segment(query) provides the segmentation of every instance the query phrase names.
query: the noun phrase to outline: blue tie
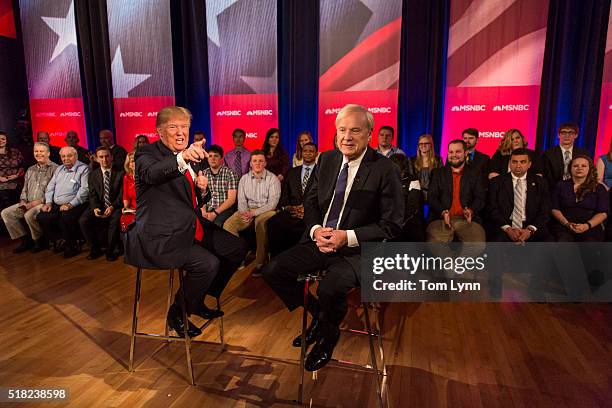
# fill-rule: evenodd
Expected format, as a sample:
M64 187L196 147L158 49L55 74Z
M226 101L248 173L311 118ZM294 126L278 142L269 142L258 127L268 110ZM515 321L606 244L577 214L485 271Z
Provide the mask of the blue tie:
M336 229L338 225L340 215L343 205L348 176L348 163L345 163L338 177L337 182L335 188L334 197L331 205L326 224L325 227L330 227Z

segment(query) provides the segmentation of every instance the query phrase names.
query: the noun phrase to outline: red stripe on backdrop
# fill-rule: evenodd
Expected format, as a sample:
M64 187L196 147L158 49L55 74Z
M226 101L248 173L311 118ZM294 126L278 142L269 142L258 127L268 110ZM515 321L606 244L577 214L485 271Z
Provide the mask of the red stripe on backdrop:
M0 0L0 36L3 36L12 38L16 38L16 31L13 10L12 0Z

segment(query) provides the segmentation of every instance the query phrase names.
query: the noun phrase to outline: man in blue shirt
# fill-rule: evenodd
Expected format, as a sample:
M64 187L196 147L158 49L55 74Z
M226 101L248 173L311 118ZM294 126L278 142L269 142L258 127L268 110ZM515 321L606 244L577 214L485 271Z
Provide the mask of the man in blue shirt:
M47 238L54 243L54 248L57 253L63 248L65 258L73 257L80 252L77 243L80 233L78 219L86 208L88 193L88 185L89 167L83 163L77 160L77 152L75 148L68 146L60 149L60 156L63 164L57 168L47 186L45 197L45 202L37 218Z

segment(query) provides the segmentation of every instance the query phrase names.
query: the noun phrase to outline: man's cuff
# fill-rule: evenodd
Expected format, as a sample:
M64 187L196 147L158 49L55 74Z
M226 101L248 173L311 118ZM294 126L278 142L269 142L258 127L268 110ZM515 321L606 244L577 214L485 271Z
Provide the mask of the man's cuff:
M187 170L188 169L188 165L184 159L181 151L176 156L178 169L180 173L184 174Z
M347 230L347 238L348 242L347 246L350 247L355 247L359 246L359 242L358 241L354 230Z
M311 239L311 240L315 241L314 234L315 230L318 228L322 227L323 226L316 224L318 225L314 225L311 229L309 235Z
M537 230L537 226L536 228L534 225L528 225L527 228L533 230L534 234Z
M511 226L509 225L504 225L500 228L505 232L508 228L511 228Z

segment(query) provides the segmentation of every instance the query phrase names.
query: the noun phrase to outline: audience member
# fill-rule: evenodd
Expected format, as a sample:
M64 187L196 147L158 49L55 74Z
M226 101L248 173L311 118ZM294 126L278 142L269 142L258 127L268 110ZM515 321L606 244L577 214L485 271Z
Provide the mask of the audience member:
M68 146L73 147L76 151L78 156L78 160L82 163L89 165L93 160L93 154L89 151L79 145L79 139L78 135L76 131L71 130L66 133L65 141Z
M282 145L280 141L280 132L277 128L272 128L267 131L262 150L264 151L266 160L266 169L278 177L279 181L283 181L289 170L289 157Z
M509 167L511 172L504 172L491 180L488 203L489 219L492 229L492 241L509 242L516 242L535 241L542 242L551 240L547 226L550 216L550 198L547 183L544 179L529 172L532 165L530 151L523 148L516 148L510 154Z
M31 248L34 253L43 250L46 246L46 242L42 237L43 233L40 224L37 222L36 217L45 201L45 193L46 187L58 165L49 160L50 155L49 147L46 143L36 142L33 147L34 157L37 162L26 171L24 183L19 202L2 210L1 215L12 240L22 238L22 242L12 251L15 253L21 253ZM25 230L22 220L27 224L29 231Z
M597 159L596 167L598 179L599 182L604 184L608 190L612 188L612 139L611 141L608 153L601 156Z
M544 173L549 185L551 192L555 187L558 181L571 179L569 164L574 156L582 155L589 157L591 156L587 150L573 145L578 135L579 129L577 125L572 123L565 123L560 125L558 132L559 145L545 151L542 157L542 162Z
M461 140L453 140L448 145L448 154L447 159L448 165L434 170L430 181L428 198L429 206L429 218L430 222L427 228L427 241L437 243L448 243L456 239L462 242L485 242L485 232L481 224L480 213L484 207L486 198L482 177L476 167L466 165L466 143Z
M465 160L467 164L477 169L483 178L483 181L487 179L488 172L487 172L489 160L490 160L489 156L476 150L479 137L479 133L477 129L473 128L467 128L462 133L462 139L466 145L466 156Z
M204 176L208 178L208 192L211 196L202 209L202 216L220 227L223 227L224 222L235 212L235 208L239 179L236 173L231 169L223 164L223 149L217 145L212 145L208 150L208 161L209 167L203 171Z
M304 216L304 198L313 179L312 176L316 165L317 155L317 147L313 142L309 142L302 146L302 165L292 168L289 172L282 189L279 205L280 211L268 220L268 232L270 252L271 256L275 256L297 244L305 231Z
M123 205L121 219L120 218L121 231L126 232L130 224L134 221L136 209L136 196L134 175L135 169L135 159L134 161L135 151L129 153L124 164L124 170L125 174L123 180Z
M124 148L116 144L115 145L114 137L113 133L109 130L101 130L99 133L99 137L100 145L107 147L110 151L112 158L113 165L115 169L122 172L125 161L126 160L127 152Z
M90 248L90 252L86 259L93 260L98 258L103 254L102 247L106 244L106 261L116 261L120 253L119 230L123 195L122 191L124 171L113 166L113 157L108 146L102 145L96 149L96 162L100 164L97 169L91 171L88 178L89 198L89 206L81 215L79 222L82 233ZM103 232L106 232L106 242L103 241Z
M24 167L24 159L22 154L18 149L11 147L8 141L8 136L6 132L0 131L0 209L3 209L13 204L17 201L19 194L19 183L25 172Z
M256 252L256 267L253 273L254 278L261 275L261 269L266 262L268 257L267 221L274 215L281 193L281 187L280 182L276 176L266 169L266 154L261 150L256 150L251 153L251 170L241 178L238 187L238 210L225 221L223 228L238 237L239 232L249 227L254 223L257 247Z
M609 195L604 186L597 181L597 174L592 160L587 156L575 154L569 164L570 178L557 183L552 198L552 213L557 222L551 223L551 230L557 241L562 242L595 242L604 240L604 231L602 223L606 220L609 209Z
M422 193L424 201L427 202L428 191L432 171L436 168L441 167L443 164L441 157L435 154L433 140L432 136L429 134L424 134L419 137L416 156L410 157L409 168L409 172L414 175L419 182L420 189Z
M194 134L193 140L194 142L198 142L204 140L204 144L205 143L206 137L205 133L203 131L199 130L197 131L195 131Z
M59 153L60 149L58 146L54 146L50 144L50 136L48 132L42 131L37 132L37 142L45 143L49 146L50 156L50 160L55 163L59 165L61 162L60 154Z
M423 195L418 177L410 170L410 162L404 154L394 154L389 158L398 168L402 185L403 196L404 200L405 212L402 228L402 234L394 240L402 242L423 242L425 238L423 220Z
M45 204L41 207L41 211L36 217L41 226L45 235L54 245L54 250L58 252L64 249L64 257L68 258L77 255L80 251L77 241L80 237L80 232L78 220L87 205L89 167L83 163L77 160L77 152L74 147L68 146L60 149L60 154L63 164L57 168L47 186L45 194Z
M248 173L250 166L250 151L244 147L245 136L246 134L244 130L237 128L232 133L234 148L225 154L225 159L224 157L225 164L237 174L239 178Z
M394 136L394 128L390 126L384 125L379 129L378 138L378 146L376 150L378 153L388 158L395 154L401 154L405 155L404 151L398 147L392 145L393 140Z
M303 164L302 149L305 144L310 143L315 143L311 133L308 131L303 131L298 135L296 145L296 150L293 156L292 165L293 167L297 167ZM317 156L318 159L318 153Z
M488 178L490 179L509 172L509 165L511 154L515 149L522 149L526 151L529 156L530 165L529 172L531 174L535 174L542 176L543 172L540 160L535 151L527 149L528 143L523 134L517 129L509 129L504 135L497 150L494 154L489 162L488 169Z
M147 136L141 134L136 136L135 141L134 139L133 151L135 151L144 146L149 144L149 140Z

